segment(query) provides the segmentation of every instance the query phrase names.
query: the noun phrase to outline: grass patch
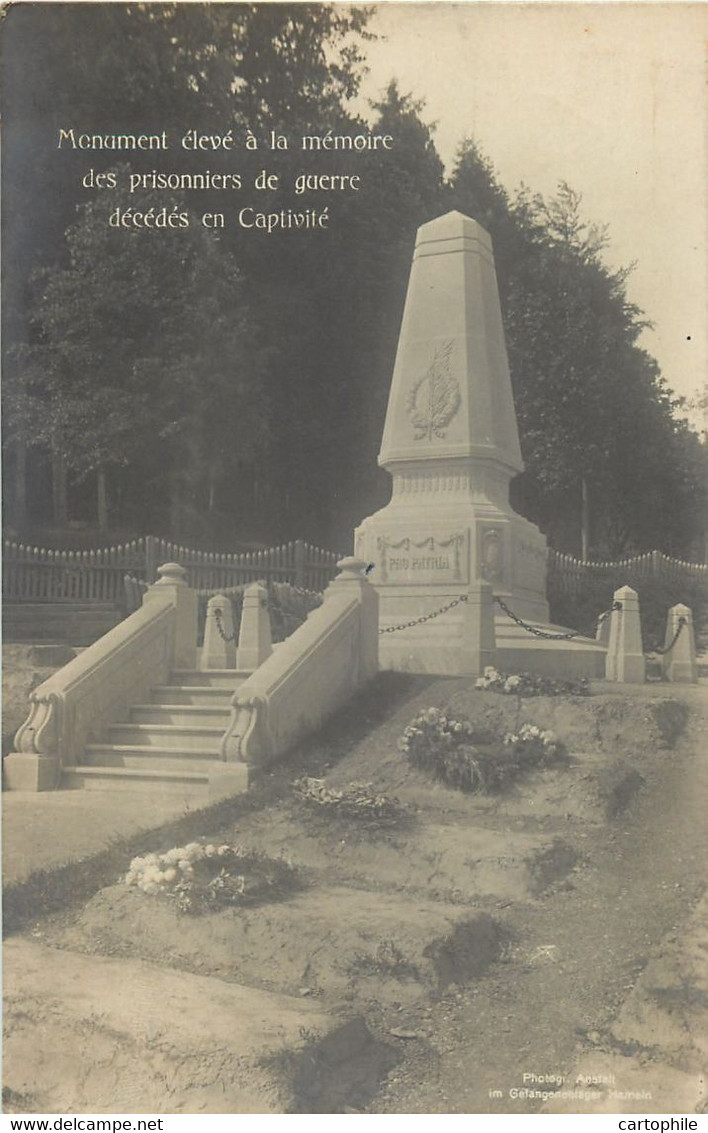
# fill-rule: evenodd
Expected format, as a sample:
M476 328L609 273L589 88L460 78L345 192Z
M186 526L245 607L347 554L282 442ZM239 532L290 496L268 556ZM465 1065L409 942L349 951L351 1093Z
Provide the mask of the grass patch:
M526 865L531 879L533 892L538 895L542 894L556 882L562 879L580 863L582 857L570 843L556 836L550 846L538 850L526 858Z
M384 940L379 945L375 953L360 953L353 958L348 967L350 974L355 977L370 976L377 976L402 981L412 979L417 980L421 977L418 967L411 961L406 958L404 954L392 940Z
M653 706L653 716L660 735L662 747L672 749L685 730L690 714L688 706L680 701L666 699L661 701Z

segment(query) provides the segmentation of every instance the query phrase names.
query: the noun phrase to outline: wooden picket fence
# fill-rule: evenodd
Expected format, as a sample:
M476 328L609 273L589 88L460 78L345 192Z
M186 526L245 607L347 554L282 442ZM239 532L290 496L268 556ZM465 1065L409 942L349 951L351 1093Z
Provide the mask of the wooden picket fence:
M33 547L5 540L3 556L3 601L8 602L108 602L123 605L125 574L149 582L154 581L158 565L172 560L187 568L190 585L199 590L218 590L260 579L283 582L312 591L322 591L336 573L336 564L341 555L298 540L263 550L241 553L213 553L190 548L151 535L121 545L93 550L69 551ZM656 551L616 561L585 561L548 549L548 575L556 590L569 598L581 597L593 583L620 577L631 586L643 580L708 584L708 565L685 562Z
M584 561L548 548L548 574L559 591L571 598L584 594L589 584L621 577L624 584L635 586L644 581L675 583L686 582L708 585L708 565L688 562L672 558L659 551L654 551L616 561Z
M5 540L3 550L3 602L109 602L122 606L124 599L124 579L126 574L148 582L154 581L157 567L164 562L178 562L186 568L190 585L196 589L209 590L235 586L258 579L285 582L308 590L322 591L336 573L336 564L341 555L298 539L277 547L245 553L211 553L189 548L150 535L121 545L93 550L69 551L33 547Z

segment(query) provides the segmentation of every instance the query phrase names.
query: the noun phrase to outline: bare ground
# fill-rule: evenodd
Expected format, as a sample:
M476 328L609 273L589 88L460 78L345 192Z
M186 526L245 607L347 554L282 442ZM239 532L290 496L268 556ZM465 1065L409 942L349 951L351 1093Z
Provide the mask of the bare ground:
M165 903L116 885L101 890L85 904L35 924L33 939L71 954L150 964L313 1004L326 1014L358 1019L369 1037L355 1057L344 1043L342 1059L368 1066L338 1093L311 1093L313 1079L343 1077L342 1060L330 1051L300 1063L300 1086L277 1104L292 1110L306 1104L367 1112L454 1113L530 1112L555 1104L533 1080L552 1077L570 1091L586 1065L615 1065L615 1091L647 1095L627 1101L627 1112L694 1112L700 1108L706 1040L676 1042L676 1002L687 1033L704 1028L706 987L701 981L703 922L694 911L705 886L708 766L700 739L708 714L704 688L654 686L609 693L599 686L591 698L518 700L474 692L467 681L419 679L398 690L398 703L357 742L342 749L326 775L330 786L366 780L406 805L405 822L373 826L316 815L290 793L203 834L287 858L300 868L304 887L286 900L241 913L231 910L201 918L180 917ZM571 751L568 765L532 774L499 797L466 796L431 783L407 765L395 743L415 711L433 704L510 731L526 719L555 730ZM654 1013L637 1038L621 1028L627 1002L644 1003L662 983L652 976L645 991L640 978L689 936L693 943L691 975L679 957L665 980L663 1011ZM593 1112L608 1101L609 1084L601 1082L585 1098L570 1097L566 1112ZM211 1094L206 1111L221 1111Z

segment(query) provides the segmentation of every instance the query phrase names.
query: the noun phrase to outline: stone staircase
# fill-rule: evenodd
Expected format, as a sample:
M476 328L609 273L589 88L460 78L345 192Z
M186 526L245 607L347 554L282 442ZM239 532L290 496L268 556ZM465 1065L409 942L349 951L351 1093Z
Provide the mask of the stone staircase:
M203 801L208 795L209 772L220 762L220 743L230 717L230 701L234 692L251 673L229 669L200 670L173 670L170 684L154 687L151 691L151 703L132 705L125 721L108 725L102 740L87 744L77 764L63 768L61 787L68 788L136 791L153 790L172 795L182 795L186 801Z

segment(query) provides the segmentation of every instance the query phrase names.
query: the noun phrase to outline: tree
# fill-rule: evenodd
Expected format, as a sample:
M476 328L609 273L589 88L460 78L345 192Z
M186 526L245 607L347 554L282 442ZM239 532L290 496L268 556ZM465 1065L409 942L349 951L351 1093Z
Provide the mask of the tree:
M608 240L607 230L588 224L581 215L581 196L563 182L549 202L523 188L512 201L498 182L492 165L472 141L462 146L451 184L456 205L482 221L492 234L525 471L511 487L515 505L546 530L553 546L587 554L591 544L602 556L657 547L676 553L690 544L701 521L689 501L706 499L698 471L695 435L676 421L674 408L655 362L636 343L646 323L640 311L627 299L626 286L631 269L610 270L603 259Z
M78 222L67 230L68 267L42 269L34 278L36 295L32 310L33 345L18 352L21 396L14 392L15 407L31 425L34 438L61 452L70 468L80 476L129 466L143 489L158 482L164 467L172 469L171 492L176 516L178 500L191 499L194 507L233 463L233 453L251 454L263 433L264 415L263 386L264 354L244 298L243 278L229 250L197 222L182 230L129 230L112 228L107 221L116 208L158 212L181 207L161 194L133 195L118 192L83 207Z
M87 165L86 153L56 152L58 129L74 125L81 132L157 132L166 128L178 137L189 127L233 133L242 148L247 126L259 135L266 127L294 131L331 124L358 88L368 10L326 4L188 5L183 4L31 5L12 11L4 35L6 141L4 178L5 204L15 219L5 247L6 264L12 264L12 303L5 308L5 341L15 345L6 357L5 378L12 392L5 403L9 431L19 431L23 403L31 402L30 438L79 438L71 459L85 470L97 464L89 451L92 436L97 451L109 444L103 424L110 409L117 443L104 459L141 459L131 448L132 433L123 427L131 407L143 414L139 393L132 387L121 402L121 385L107 380L108 405L99 406L99 393L86 400L90 377L68 379L68 359L61 382L54 367L51 380L59 395L44 388L39 404L52 402L60 418L37 432L37 391L48 378L39 348L47 345L46 310L29 326L29 279L34 266L52 267L57 303L71 296L70 280L79 288L78 266L63 234L73 218L75 200L91 196L80 187ZM264 252L264 243L233 228L222 233L222 245L232 251L253 292L263 303L264 321L276 327L298 316L303 307L291 293L301 279L296 252L282 265ZM167 160L181 170L204 168L204 156L177 149ZM231 437L239 437L242 414L230 422L226 400L215 426ZM97 227L86 224L84 233L98 260L105 250ZM122 323L120 304L127 299L126 317L130 316L131 295L119 288L113 295L115 323ZM154 153L131 154L132 169L148 171L156 165ZM169 321L168 302L184 314L184 304L167 289L162 295L162 321ZM243 465L252 470L255 456L248 429L240 450ZM241 149L237 159L245 174L264 158ZM114 155L91 153L94 168L103 172ZM276 356L290 342L274 339L270 368L277 377ZM210 158L211 168L233 168L233 156ZM257 453L262 469L267 469L271 450L264 444ZM156 366L178 367L170 353L154 361ZM25 99L27 70L33 75L33 99ZM93 364L92 349L88 348L75 364ZM280 268L290 286L279 286ZM293 363L283 354L282 372ZM30 380L29 399L20 387ZM194 310L206 311L204 296ZM98 323L93 345L100 347ZM301 417L296 396L294 420Z

